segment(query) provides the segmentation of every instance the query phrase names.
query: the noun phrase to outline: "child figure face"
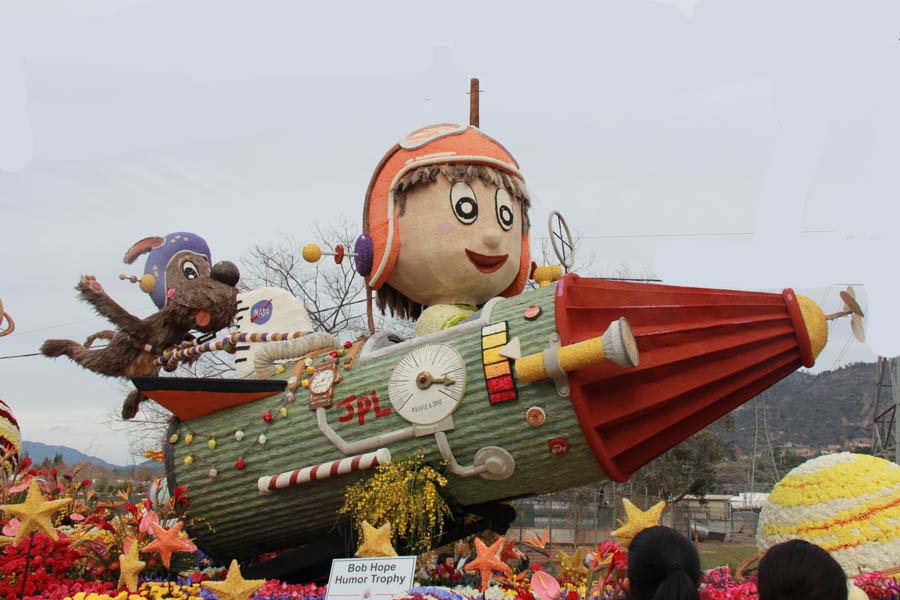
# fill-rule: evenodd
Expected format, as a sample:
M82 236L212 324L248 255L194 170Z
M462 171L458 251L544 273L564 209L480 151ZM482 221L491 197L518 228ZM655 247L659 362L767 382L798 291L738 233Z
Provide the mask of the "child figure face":
M520 267L523 220L522 205L505 187L497 187L479 180L454 182L441 175L435 182L415 186L407 193L403 215L396 207L396 217L401 233L399 255L388 282L392 287L412 300L426 306L437 304L463 304L480 305L504 291L515 279Z

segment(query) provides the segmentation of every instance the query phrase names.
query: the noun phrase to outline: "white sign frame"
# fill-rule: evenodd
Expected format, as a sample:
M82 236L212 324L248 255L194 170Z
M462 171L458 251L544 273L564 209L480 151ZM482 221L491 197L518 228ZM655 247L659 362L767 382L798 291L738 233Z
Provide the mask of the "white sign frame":
M333 559L331 567L326 595L326 600L388 600L395 596L406 592L415 585L416 556L402 556L398 557ZM399 577L399 581L391 581L379 582L378 578ZM360 579L364 581L349 581Z

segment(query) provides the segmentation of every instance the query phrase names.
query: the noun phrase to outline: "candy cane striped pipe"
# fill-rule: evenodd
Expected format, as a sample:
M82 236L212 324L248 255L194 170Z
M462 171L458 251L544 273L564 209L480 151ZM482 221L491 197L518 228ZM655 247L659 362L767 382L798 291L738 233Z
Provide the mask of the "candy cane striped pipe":
M366 453L295 470L271 476L263 476L258 479L258 490L263 493L325 479L354 472L366 470L381 465L386 465L391 463L390 451L384 447L373 452Z
M195 356L208 352L223 350L233 353L233 346L238 343L257 342L273 342L293 340L304 336L308 332L298 331L292 332L240 332L232 333L229 337L196 345L180 348L174 348L164 351L157 359L157 364L164 367L170 360L183 361L189 360Z
M161 355L157 357L157 365L164 366L170 361L184 361L189 360L195 356L208 352L222 350L231 347L233 352L233 345L229 337L215 341L207 342L203 344L171 349L164 351Z
M285 341L300 338L309 332L299 331L292 332L238 332L231 334L230 338L232 343L259 342L270 342Z

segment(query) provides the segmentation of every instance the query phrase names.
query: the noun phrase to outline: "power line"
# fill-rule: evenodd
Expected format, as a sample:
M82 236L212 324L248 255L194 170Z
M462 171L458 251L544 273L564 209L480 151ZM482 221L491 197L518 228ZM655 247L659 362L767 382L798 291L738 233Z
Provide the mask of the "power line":
M30 357L41 355L41 353L39 352L34 352L36 353L32 353L16 355L4 356L0 357L0 360L17 358Z
M737 236L751 236L756 234L756 232L695 232L640 234L616 234L594 235L583 235L575 237L582 240L591 239L623 239L664 238L695 237L714 237ZM834 230L802 230L798 233L805 234L811 234L834 233ZM535 236L534 239L545 240L549 240L550 236Z
M100 316L90 317L90 318L58 324L23 331L17 330L10 336L10 338L23 335L55 329L97 320L105 319L105 317ZM143 309L129 311L135 313L140 313L155 310L152 308L141 308Z
M35 353L20 354L18 355L0 356L0 360L28 357L39 356L43 354L40 352L33 352ZM108 347L108 344L101 346L93 346L88 350L97 350L102 349Z

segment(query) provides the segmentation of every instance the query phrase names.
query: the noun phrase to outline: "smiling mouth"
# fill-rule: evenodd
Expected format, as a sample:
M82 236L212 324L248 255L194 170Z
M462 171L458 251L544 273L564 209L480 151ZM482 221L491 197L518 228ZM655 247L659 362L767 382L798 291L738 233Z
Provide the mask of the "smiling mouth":
M466 254L469 259L475 266L478 270L484 273L491 273L496 271L504 265L508 258L508 254L490 256L477 253L468 249L465 249Z

